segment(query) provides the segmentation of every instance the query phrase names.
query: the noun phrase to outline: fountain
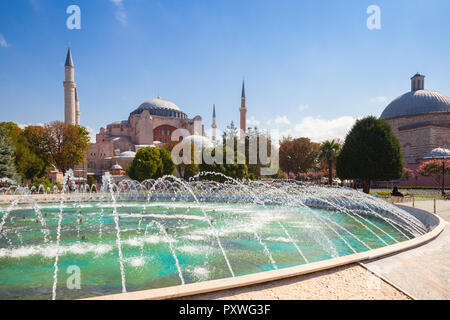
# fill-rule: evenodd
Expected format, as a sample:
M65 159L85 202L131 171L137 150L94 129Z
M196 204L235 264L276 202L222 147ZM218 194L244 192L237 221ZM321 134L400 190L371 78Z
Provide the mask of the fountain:
M186 181L170 176L140 182L127 180L114 183L110 175L105 173L101 189L86 185L77 187L70 169L65 175L61 192L40 187L32 190L11 183L11 187L0 190L0 273L0 299L72 299L188 284L201 281L226 278L302 265L368 251L404 242L428 233L429 227L401 208L351 189L308 185L293 181L238 181L222 175L224 183L202 180L218 173L204 172ZM81 269L81 289L71 290L66 287L67 271L74 264Z

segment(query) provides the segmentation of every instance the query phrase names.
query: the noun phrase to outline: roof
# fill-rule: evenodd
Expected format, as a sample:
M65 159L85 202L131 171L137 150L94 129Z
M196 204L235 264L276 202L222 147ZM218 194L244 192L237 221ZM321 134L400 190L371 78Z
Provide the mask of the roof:
M136 152L130 151L126 151L121 153L117 156L115 157L124 158L134 158L136 156Z
M170 101L159 98L155 98L144 102L135 110L129 115L140 114L145 110L148 110L151 115L163 116L174 117L179 116L182 118L187 118L186 114L180 110L180 109L177 105Z
M402 116L406 116L439 112L450 112L450 98L436 91L424 90L417 90L415 91L411 91L404 94L394 100L386 107L381 116L382 119L388 119Z
M122 170L123 168L118 164L116 164L112 166L111 169Z
M66 58L65 64L66 68L67 66L74 67L74 65L71 53L70 46L69 46Z
M424 159L450 159L450 150L445 148L435 148L427 153L424 157Z

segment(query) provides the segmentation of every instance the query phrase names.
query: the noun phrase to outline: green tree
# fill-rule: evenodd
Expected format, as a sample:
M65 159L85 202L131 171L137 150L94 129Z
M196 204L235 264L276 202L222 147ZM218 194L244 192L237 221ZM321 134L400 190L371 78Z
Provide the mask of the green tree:
M402 176L403 170L402 158L399 141L395 136L388 122L371 116L357 121L347 136L341 151L337 157L336 162L336 169L338 177L342 180L349 179L359 179L363 181L364 186L363 191L369 194L371 180L387 180L398 179Z
M11 140L9 137L8 132L4 128L0 127L0 178L8 178L20 183L19 177L16 171L14 160L14 154L15 150Z
M328 168L328 184L332 186L333 170L333 165L335 161L337 155L341 147L339 143L337 143L334 139L332 140L327 140L322 143L320 147L319 159L326 161Z
M275 164L266 162L270 162L272 153L272 141L270 136L267 132L263 132L259 131L257 127L253 128L249 127L245 139L245 150L246 164L248 168L249 176L252 180L261 178L261 172L262 168L268 168L274 166ZM266 156L260 149L260 141L266 141ZM272 176L277 177L280 175L277 173ZM275 168L278 170L273 170L278 172L280 168ZM263 158L261 158L261 153L263 154ZM255 153L257 154L250 154Z
M29 188L32 188L33 186L37 189L34 191L38 192L39 190L40 185L43 185L44 189L43 191L41 188L40 192L46 192L48 188L49 189L52 191L53 191L53 187L51 183L48 179L44 178L37 178L39 179L35 179L29 186Z
M90 142L89 134L86 128L79 126L66 124L60 121L56 121L44 126L44 133L45 137L44 146L45 150L48 154L51 163L53 164L64 173L69 169L73 168L76 165L82 164L85 160L85 153L89 147L89 140Z
M135 157L130 165L127 170L127 174L128 174L130 178L141 182L147 179L156 179L168 174L172 174L175 168L175 166L171 158L170 152L165 149L159 149L152 147L146 147L138 151Z
M183 162L177 165L175 165L175 167L180 177L187 180L192 177L199 173L199 165L194 163L194 148L197 148L196 147L194 143L190 143L191 153L191 162L189 163L183 163ZM171 153L174 147L180 143L187 143L185 142L171 141L164 144L163 148L167 150ZM180 156L181 158L183 155L182 150Z
M248 168L244 160L243 162L245 156L237 151L236 149L234 150L226 146L221 146L223 147L218 147L208 152L215 158L220 159L222 163L217 163L207 164L204 160L199 166L199 170L202 172L215 172L223 174L231 178L238 179L247 179L249 176L248 172ZM226 180L224 177L218 176L208 175L201 178L207 180L212 180L222 182ZM227 164L226 162L227 152L233 153L233 164ZM216 152L220 153L216 157Z
M96 185L96 183L95 178L91 175L90 174L87 178L87 183L90 188L92 185Z
M16 168L18 173L22 179L33 180L36 178L46 176L49 166L41 157L34 152L33 145L34 142L30 142L27 138L24 131L16 124L12 122L2 122L0 126L5 129L9 136L14 147L14 159Z
M171 152L164 148L159 149L159 150L162 163L162 176L165 175L172 175L174 172L176 166L172 160L171 156Z

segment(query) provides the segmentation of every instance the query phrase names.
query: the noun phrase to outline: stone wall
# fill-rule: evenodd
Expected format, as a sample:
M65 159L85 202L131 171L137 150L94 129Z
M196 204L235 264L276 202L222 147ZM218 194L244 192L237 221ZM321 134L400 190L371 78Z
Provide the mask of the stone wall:
M426 153L435 148L445 146L450 147L450 112L443 112L441 113L433 113L418 115L399 117L387 120L391 125L395 135L399 138L406 166L413 163L418 163L423 158Z

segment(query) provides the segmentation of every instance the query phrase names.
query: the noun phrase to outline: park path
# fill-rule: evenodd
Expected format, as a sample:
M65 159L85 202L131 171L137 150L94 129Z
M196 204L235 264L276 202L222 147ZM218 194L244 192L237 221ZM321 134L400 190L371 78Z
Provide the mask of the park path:
M447 225L442 233L435 239L421 246L390 256L362 263L361 264L366 268L398 288L415 299L450 300L450 201L437 201L436 206L436 211L439 216L445 220ZM415 207L429 212L433 212L433 201L415 201Z

